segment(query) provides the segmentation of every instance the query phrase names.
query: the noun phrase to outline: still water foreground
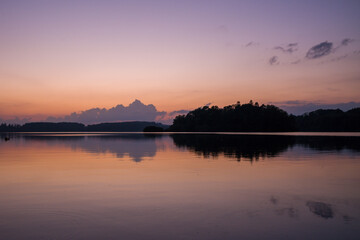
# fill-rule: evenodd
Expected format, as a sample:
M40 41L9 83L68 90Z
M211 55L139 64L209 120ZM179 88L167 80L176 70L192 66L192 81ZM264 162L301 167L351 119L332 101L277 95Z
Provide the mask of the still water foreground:
M15 134L7 141L1 135L0 148L0 239L360 239L360 136L313 136L194 134L82 134L44 134Z

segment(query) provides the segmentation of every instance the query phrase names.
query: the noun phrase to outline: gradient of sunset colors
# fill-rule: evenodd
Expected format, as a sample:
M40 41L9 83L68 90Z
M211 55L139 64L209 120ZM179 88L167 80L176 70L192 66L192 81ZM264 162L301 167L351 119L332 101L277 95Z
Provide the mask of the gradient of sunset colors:
M119 104L128 105L137 99L146 104L153 104L158 111L168 112L193 109L209 103L220 106L228 105L238 101L247 102L251 99L260 103L308 103L331 104L350 102L360 102L360 2L347 0L289 1L229 1L225 0L211 1L133 1L8 1L2 0L0 4L0 79L1 86L0 103L0 118L5 120L16 117L43 120L50 116L59 117L97 107L109 109Z

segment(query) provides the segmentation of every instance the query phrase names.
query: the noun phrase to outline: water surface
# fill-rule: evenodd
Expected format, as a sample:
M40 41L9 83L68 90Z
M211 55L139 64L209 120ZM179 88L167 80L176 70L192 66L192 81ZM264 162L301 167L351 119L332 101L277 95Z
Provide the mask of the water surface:
M331 136L327 134L315 134L319 136L264 135L234 134L145 134L140 133L124 134L32 134L12 134L9 141L5 141L2 134L0 144L0 239L242 239L359 239L360 232L360 136Z

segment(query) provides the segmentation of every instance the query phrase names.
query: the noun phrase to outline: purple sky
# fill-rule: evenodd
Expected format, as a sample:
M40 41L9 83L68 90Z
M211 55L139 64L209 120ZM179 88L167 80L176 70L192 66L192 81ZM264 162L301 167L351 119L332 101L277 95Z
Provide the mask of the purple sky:
M127 106L136 99L155 106L158 112L171 112L184 109L192 109L210 103L221 106L232 104L238 101L247 102L251 99L260 103L274 102L285 107L289 101L310 104L325 105L360 101L360 27L360 1L289 1L100 1L1 1L0 5L0 80L2 92L0 96L0 118L7 120L15 117L39 120L52 116L61 118L72 113L94 108L109 109L121 104Z

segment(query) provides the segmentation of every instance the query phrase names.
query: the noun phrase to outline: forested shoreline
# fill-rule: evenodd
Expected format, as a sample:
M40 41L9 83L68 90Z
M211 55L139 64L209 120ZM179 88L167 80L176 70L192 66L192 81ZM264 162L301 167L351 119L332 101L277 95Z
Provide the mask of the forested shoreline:
M273 105L260 105L251 101L249 103L243 104L238 103L220 108L216 106L209 107L205 106L194 110L185 115L180 115L175 118L172 125L170 126L169 131L182 132L290 132L301 131L310 132L314 131L321 132L341 132L360 131L360 108L355 108L345 112L339 109L321 109L298 116L293 115Z
M48 122L36 122L26 123L22 125L6 124L4 123L0 124L0 132L140 132L142 131L149 132L153 131L158 132L166 131L171 132L294 132L298 131L309 132L356 132L360 131L360 108L355 108L345 112L339 109L321 109L304 114L299 116L295 116L273 105L260 105L251 101L249 103L243 104L238 103L220 108L217 106L210 107L206 106L198 108L184 115L178 115L174 120L171 126L165 125L160 123L140 121L112 123L104 123L88 125L72 122L62 122L58 123Z

